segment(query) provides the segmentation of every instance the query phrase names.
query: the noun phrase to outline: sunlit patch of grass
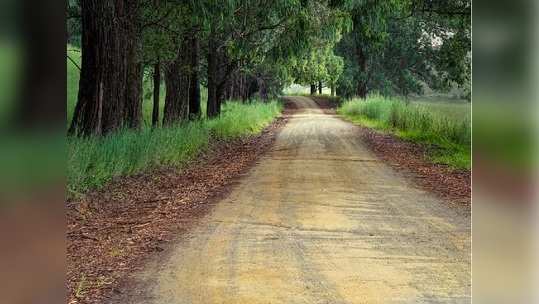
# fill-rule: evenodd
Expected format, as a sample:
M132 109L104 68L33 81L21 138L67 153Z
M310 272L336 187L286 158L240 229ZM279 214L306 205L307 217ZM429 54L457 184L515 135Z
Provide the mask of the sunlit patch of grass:
M436 104L408 102L398 99L387 98L379 95L373 95L364 100L355 99L344 102L338 110L338 113L355 123L379 130L393 133L402 138L431 146L430 147L432 161L449 165L453 167L469 169L471 160L471 123L469 105L467 110L462 105L454 106L460 108L453 108L448 104Z

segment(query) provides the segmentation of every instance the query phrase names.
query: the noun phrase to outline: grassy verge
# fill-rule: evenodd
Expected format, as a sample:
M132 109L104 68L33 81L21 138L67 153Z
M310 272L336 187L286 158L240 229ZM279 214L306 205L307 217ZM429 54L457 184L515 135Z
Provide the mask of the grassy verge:
M282 104L274 100L267 103L255 102L244 104L237 102L229 102L223 105L221 117L214 119L189 122L173 126L151 129L152 95L151 70L145 76L143 86L143 126L140 131L126 130L120 131L103 138L81 138L67 137L68 150L67 181L68 197L72 198L81 195L91 189L98 189L115 177L130 175L161 167L169 166L180 167L192 159L209 146L211 139L231 139L260 132L266 126L282 111ZM77 99L79 71L75 64L67 60L67 125L69 125ZM80 66L80 50L72 46L67 45L68 55ZM201 89L202 112L205 113L207 96L206 89ZM162 118L165 96L164 85L161 86L160 118Z
M84 193L89 190L101 187L115 177L134 174L155 168L167 166L181 167L209 146L211 139L231 139L260 132L266 126L280 113L282 106L277 100L267 103L242 104L234 102L225 103L221 117L211 120L201 120L164 128L144 128L140 131L124 130L103 138L68 138L68 156L67 177L68 197L75 197Z
M365 100L350 100L343 103L337 112L352 122L363 125L367 127L392 133L402 138L428 145L432 148L431 161L446 164L456 168L469 169L471 160L471 127L469 111L469 106L467 111L459 105L452 106L448 104L443 105L415 102L405 102L401 100L382 97L374 94Z

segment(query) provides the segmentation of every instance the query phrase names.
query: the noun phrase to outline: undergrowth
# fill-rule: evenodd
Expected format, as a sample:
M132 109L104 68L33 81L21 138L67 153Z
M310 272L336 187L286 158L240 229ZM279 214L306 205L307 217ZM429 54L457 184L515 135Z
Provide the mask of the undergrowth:
M123 130L102 138L93 137L87 138L68 137L68 154L67 179L68 197L76 197L92 189L100 188L115 177L131 175L155 168L164 167L180 167L191 160L208 147L212 139L230 139L252 134L259 132L273 120L280 113L282 106L278 101L272 101L267 103L257 102L246 104L235 102L228 102L223 107L223 112L219 118L208 120L199 120L162 128L143 128L139 131Z
M121 130L104 137L77 138L68 136L67 141L68 152L67 175L67 197L71 198L79 196L92 189L99 189L115 177L132 175L156 168L165 167L181 167L194 158L208 147L212 139L230 139L257 133L270 123L281 112L282 104L276 101L264 103L257 101L246 104L238 102L228 102L223 105L220 117L213 119L205 119L207 92L206 88L201 87L201 107L203 119L165 127L151 128L151 117L153 105L151 75L147 73L144 78L143 89L143 124L141 130ZM67 125L69 125L77 99L79 71L76 65L67 59ZM80 66L81 54L79 48L69 45L67 47L69 57ZM165 94L164 83L161 87L160 104L160 118L164 117L163 112Z
M470 150L471 146L471 124L469 115L454 115L454 113L445 113L435 106L424 103L412 103L394 98L388 98L378 95L371 95L366 100L354 99L344 102L338 110L338 113L355 123L379 130L393 133L402 138L428 145L431 153L430 157L433 162L446 164L456 168L469 169L471 156Z

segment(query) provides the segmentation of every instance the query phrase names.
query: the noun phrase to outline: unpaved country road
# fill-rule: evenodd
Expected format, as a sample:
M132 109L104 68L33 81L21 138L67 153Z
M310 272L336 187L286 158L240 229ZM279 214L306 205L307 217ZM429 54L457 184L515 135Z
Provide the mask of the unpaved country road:
M166 259L150 263L147 270L134 276L147 288L123 303L219 303L223 304L294 303L470 303L470 218L457 212L431 195L412 187L406 179L378 160L358 139L356 127L333 116L324 114L311 99L304 97L290 97L300 109L289 121L277 138L275 145L240 182L226 199L218 203L214 210L178 242Z

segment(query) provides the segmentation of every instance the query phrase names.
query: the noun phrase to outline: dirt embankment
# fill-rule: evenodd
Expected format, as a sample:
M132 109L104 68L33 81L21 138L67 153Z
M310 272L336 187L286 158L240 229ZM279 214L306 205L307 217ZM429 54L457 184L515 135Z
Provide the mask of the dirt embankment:
M259 135L227 142L214 143L211 149L183 170L171 169L164 169L131 177L118 179L102 190L90 193L80 200L67 202L67 275L68 303L105 303L110 295L122 291L117 288L124 277L137 269L143 264L147 257L166 248L167 244L192 225L195 221L208 213L219 198L227 194L231 185L255 163L256 159L271 147L278 132L286 122L286 118L279 118Z

